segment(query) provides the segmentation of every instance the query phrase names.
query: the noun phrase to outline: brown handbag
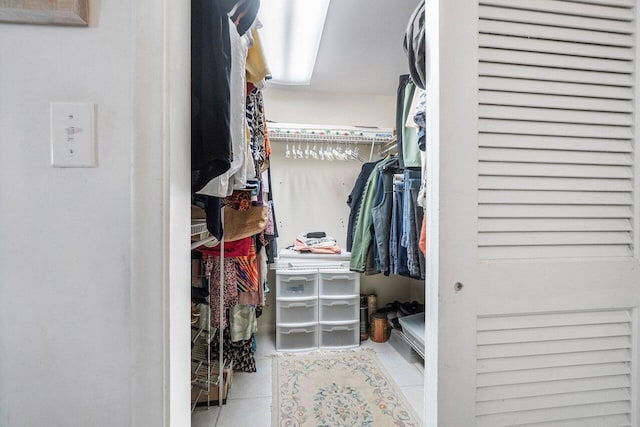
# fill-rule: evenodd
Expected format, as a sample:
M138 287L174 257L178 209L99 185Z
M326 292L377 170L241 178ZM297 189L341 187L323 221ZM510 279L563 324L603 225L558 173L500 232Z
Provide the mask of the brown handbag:
M224 241L233 241L238 240L258 234L265 230L267 226L269 206L252 206L247 211L236 210L229 207L223 207L224 217L224 221L223 225L224 233Z

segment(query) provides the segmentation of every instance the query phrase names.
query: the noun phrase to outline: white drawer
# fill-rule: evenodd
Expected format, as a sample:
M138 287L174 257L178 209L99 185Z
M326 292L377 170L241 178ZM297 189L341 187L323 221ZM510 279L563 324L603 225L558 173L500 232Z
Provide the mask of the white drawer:
M304 300L278 300L277 302L276 321L278 325L283 324L291 324L310 323L318 321L318 301L314 296L309 299Z
M328 324L320 324L320 348L336 348L357 347L359 344L360 333L359 322L338 325Z
M320 296L359 296L359 273L357 273L346 271L335 270L326 272L324 271L320 273Z
M279 299L284 298L297 299L317 296L317 273L315 272L290 270L282 272L278 271L276 274L276 297Z
M359 300L358 296L353 298L341 299L320 299L320 321L325 321L334 322L339 321L344 322L355 321L359 321Z
M277 327L276 342L276 349L279 351L302 351L314 349L318 347L318 330L317 325L313 325L309 326Z

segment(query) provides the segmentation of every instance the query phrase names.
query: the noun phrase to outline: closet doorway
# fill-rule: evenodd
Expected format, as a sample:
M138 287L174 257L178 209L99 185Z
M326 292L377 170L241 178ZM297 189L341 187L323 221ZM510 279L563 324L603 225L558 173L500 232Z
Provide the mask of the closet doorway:
M409 61L402 45L410 19L419 4L417 0L403 0L392 4L384 0L359 0L346 2L334 1L330 3L313 74L309 85L287 85L267 80L262 91L271 152L269 160L270 186L274 203L279 251L291 245L300 234L313 231L322 231L335 238L337 245L346 249L350 211L347 201L364 163L382 159L399 150L392 140L397 121L398 99L400 75L409 75ZM232 425L271 425L270 405L273 394L271 364L277 343L276 308L276 272L271 268L266 278L271 291L266 295L262 314L258 319L254 355L256 372L235 372L224 405L206 410L196 409L192 419L193 426ZM367 340L361 344L377 352L382 365L395 381L399 391L417 414L417 421L424 416L424 361L398 334L392 332L390 340L380 344ZM410 273L404 275L360 275L360 293L377 295L378 308L394 308L397 316L403 302L403 310L417 310L425 303L425 279L404 277ZM340 138L334 141L311 137L282 137L282 133L295 129L346 132L377 134L374 140ZM405 116L401 123L404 130L416 88L400 110ZM419 154L417 163L410 165L419 178L421 172ZM271 53L264 44L267 64ZM424 274L424 262L416 268ZM270 2L262 1L261 7L268 7ZM402 168L397 174L402 180Z

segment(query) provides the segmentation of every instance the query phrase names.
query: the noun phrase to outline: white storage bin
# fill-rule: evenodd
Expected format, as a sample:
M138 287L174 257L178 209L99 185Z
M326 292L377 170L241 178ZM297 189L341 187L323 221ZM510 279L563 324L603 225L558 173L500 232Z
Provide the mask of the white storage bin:
M318 334L317 325L311 325L309 326L304 326L278 327L276 338L276 349L279 351L298 351L311 350L318 347Z
M321 272L320 275L320 297L327 296L359 296L359 274L347 271L333 270L335 271Z
M320 348L336 348L357 347L359 344L360 333L359 326L359 322L355 322L351 323L338 325L328 324L320 324Z
M310 323L318 321L318 314L317 299L311 297L314 299L300 300L278 300L277 303L276 320L277 324L291 324Z
M342 322L359 321L359 297L343 299L320 299L320 321L336 322L337 321Z
M317 272L301 271L294 271L277 271L276 276L276 297L279 299L284 298L297 299L317 296Z

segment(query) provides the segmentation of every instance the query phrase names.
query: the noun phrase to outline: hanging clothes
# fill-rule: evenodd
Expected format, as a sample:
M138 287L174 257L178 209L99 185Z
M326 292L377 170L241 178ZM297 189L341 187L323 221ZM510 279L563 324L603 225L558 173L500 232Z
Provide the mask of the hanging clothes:
M391 218L393 206L393 175L398 172L399 159L393 159L387 163L383 167L378 179L378 188L376 197L372 211L372 216L374 232L374 236L377 253L376 263L378 272L381 272L388 276L390 273L390 248Z
M367 182L373 170L380 160L377 161L363 164L360 173L357 178L353 188L347 200L347 204L350 208L350 212L347 230L347 251L351 252L353 244L353 237L362 199Z
M249 49L246 64L246 80L251 83L260 88L263 87L265 78L271 74L267 62L262 45L258 30L261 26L258 21L256 27L252 30L253 44L251 48Z
M264 104L262 91L251 83L247 83L247 90L246 117L251 137L250 146L255 166L256 174L261 173L267 169L269 165L268 160L270 153L270 147L268 141L268 136L266 128L266 121L264 113Z
M230 105L231 101L230 86L231 56L229 19L227 15L235 5L234 1L217 1L191 0L191 101L192 121L191 148L192 192L198 192L212 179L227 171L231 163Z
M231 338L230 326L226 326L223 330L223 357L225 361L232 361L234 371L247 372L256 372L256 365L254 355L254 338L233 342ZM212 359L217 360L219 356L219 329L215 335L211 343Z
M373 240L371 227L372 223L372 218L371 214L375 199L378 183L378 177L383 166L393 159L389 157L377 164L368 179L366 185L363 195L354 234L353 244L350 262L351 271L365 272L369 250Z
M425 25L425 2L422 0L410 18L404 40L404 50L407 55L411 77L417 86L424 90L426 86L426 48Z
M406 250L407 256L407 267L409 271L409 276L418 279L424 279L424 274L425 264L424 255L420 252L418 247L423 217L423 209L417 204L418 194L421 183L421 175L420 171L405 170L404 177L402 216L403 221L402 226L402 231L400 243Z
M191 189L193 193L200 191L213 179L228 171L231 167L233 158L232 147L232 111L232 57L231 32L235 26L237 34L243 36L255 21L260 4L259 0L191 0L191 105L192 122L191 147ZM234 14L230 20L228 14L233 10ZM244 71L240 69L239 74L242 78Z
M416 90L416 86L411 80L406 83L403 101L402 121L401 123L402 129L398 129L398 133L402 133L402 152L398 154L401 155L403 160L403 164L405 168L419 168L421 165L420 151L418 143L418 135L415 128L407 126L407 122L413 122L412 104L417 106L418 101L414 102L414 98L418 92Z
M249 33L241 36L238 31L232 23L229 27L231 47L230 98L230 129L232 150L231 155L232 159L228 170L224 173L208 182L198 193L218 197L225 197L231 194L233 187L231 183L231 177L241 169L247 155L246 148L245 117L246 87L245 74L247 53L249 48L250 40Z
M207 276L210 277L210 296L211 318L211 324L212 328L220 328L220 271L221 267L220 258L207 255L206 262ZM227 326L227 318L226 311L230 308L238 304L238 292L235 266L231 258L225 258L222 268L224 269L224 299L223 305L224 311L222 327Z

